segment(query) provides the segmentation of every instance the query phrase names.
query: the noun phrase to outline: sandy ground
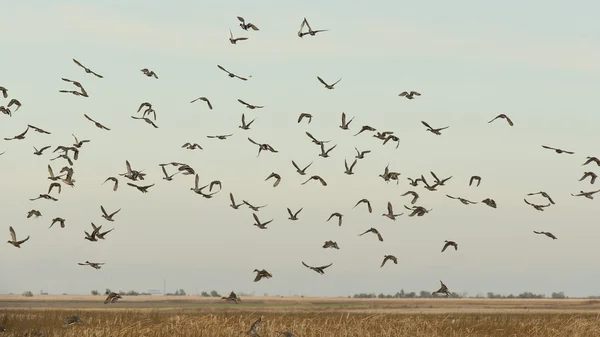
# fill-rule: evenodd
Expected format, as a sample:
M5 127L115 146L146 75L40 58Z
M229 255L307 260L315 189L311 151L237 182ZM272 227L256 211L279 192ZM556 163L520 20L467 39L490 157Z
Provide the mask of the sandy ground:
M124 296L118 303L104 305L104 296L78 295L38 295L29 298L18 295L0 295L0 308L9 309L128 309L157 309L161 310L180 309L201 309L212 312L217 311L297 311L317 312L321 311L334 312L401 313L413 314L418 313L533 313L600 313L600 300L576 299L565 299L561 300L547 299L429 299L363 299L308 297L245 297L240 304L227 303L223 300L193 296Z

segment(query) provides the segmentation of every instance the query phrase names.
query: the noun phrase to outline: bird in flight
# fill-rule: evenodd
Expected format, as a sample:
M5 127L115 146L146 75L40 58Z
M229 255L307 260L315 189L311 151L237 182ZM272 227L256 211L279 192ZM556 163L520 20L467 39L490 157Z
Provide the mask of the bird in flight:
M453 241L445 240L445 243L441 251L442 252L444 252L447 248L451 246L455 248L455 252L458 248L458 244L457 243Z
M19 241L16 237L16 234L12 226L10 226L9 229L10 234L12 239L6 242L17 248L21 248L21 244L22 244L28 240L29 240L30 236L26 236L28 237L24 239Z
M255 269L253 272L257 273L255 278L253 282L257 282L264 278L267 279L271 278L273 276L269 272L264 269L261 270Z
M481 177L475 175L470 178L469 185L470 187L473 183L473 182L477 181L477 186L476 184L477 188L479 186L481 181Z
M334 216L338 218L338 226L340 226L342 225L342 221L343 215L340 213L336 212L331 214L327 221L331 220Z
M529 196L538 195L538 194L547 199L551 204L555 204L555 203L549 195L549 194L543 191L539 191L541 192L530 193L526 194Z
M275 178L275 180L273 184L273 187L277 187L279 184L281 180L281 176L278 174L274 172L273 172L264 180L266 181L272 178Z
M230 28L229 30L230 34L230 38L229 39L230 43L235 45L238 41L241 41L249 39L246 37L242 37L234 38L232 32Z
M100 123L96 121L90 117L86 114L84 114L85 118L94 123L96 127L106 130L111 130Z
M245 19L243 17L239 16L237 16L238 20L242 23L240 23L240 27L244 30L252 29L253 30L258 31L259 29L258 27L251 23L250 22L246 23Z
M574 152L570 151L563 150L558 148L555 148L544 145L541 146L546 149L552 150L559 154L565 153L566 154L574 154Z
M206 102L209 108L210 109L211 109L212 111L213 107L211 103L208 98L204 97L200 97L198 98L197 98L191 101L190 103L193 103L199 100Z
M377 235L379 241L383 242L383 239L379 231L376 229L372 227L361 234L358 235L361 236L367 233L372 233L376 235Z
M242 125L238 127L244 130L248 130L250 129L250 125L254 122L255 119L251 121L248 123L247 124L245 120L245 116L246 115L242 114L241 121L242 121Z
M600 160L596 157L588 157L590 156L586 157L586 160L582 166L584 166L592 162L595 162L599 167L600 165Z
M296 169L298 174L302 175L306 175L306 173L305 171L314 163L312 162L302 169L300 169L298 165L292 159L292 163L293 165Z
M346 119L346 115L343 111L341 117L341 124L339 127L343 130L349 130L349 126L351 122L352 122L355 117L351 118L348 122Z
M220 69L227 73L230 78L232 78L236 77L244 81L247 81L247 78L241 77L235 74L230 72L221 66L221 65L217 65L219 69Z
M401 93L398 96L406 97L407 99L411 99L411 100L415 98L414 96L421 96L421 94L415 91L411 91L409 92L405 91Z
M505 119L509 125L509 126L513 126L514 125L512 121L507 115L504 114L500 114L494 118L487 123L491 123L495 120L499 118Z
M265 227L275 219L268 220L270 221L262 222L261 222L256 214L257 213L253 213L253 217L255 221L256 222L252 225L256 226L261 229L267 229L267 227Z
M551 204L549 203L546 205L539 205L528 202L526 199L524 199L525 203L531 206L535 209L539 211L544 211L544 208L551 206Z
M318 273L323 275L324 274L324 270L332 265L332 263L329 264L329 265L317 267L313 267L308 265L302 261L302 264L306 267Z
M552 240L556 240L557 238L557 237L553 235L553 234L549 232L539 231L540 232L536 231L532 231L536 234L540 234L545 235L548 237L554 239Z
M327 30L313 30L310 26L306 18L304 18L301 25L300 29L298 32L298 36L301 38L306 35L315 36L317 33L322 32L329 31ZM305 25L308 27L308 32L303 32L303 29Z
M264 106L259 106L250 104L240 99L238 99L238 103L239 102L244 105L249 109L257 109L264 108Z
M304 209L302 208L297 211L298 212L293 213L290 208L287 208L288 213L290 217L288 219L293 221L298 220L298 214Z
M120 212L121 209L119 209L116 211L110 214L109 215L101 204L102 217L106 219L108 221L114 221L113 216Z
M155 77L157 80L158 78L157 74L153 71L150 70L146 68L145 68L141 70L142 73L148 77Z
M393 207L391 203L391 202L388 201L387 206L388 213L385 213L381 215L387 217L390 219L394 221L397 219L395 218L402 215L405 213L395 214L393 212Z
M441 135L441 131L445 129L449 128L449 126L444 127L435 129L430 126L427 122L423 121L420 122L428 129L425 131L428 131L436 135Z
M600 192L600 190L595 190L597 191L592 191L588 192L580 191L580 193L578 194L570 194L573 196L582 196L591 200L593 200L593 195L599 192Z
M367 210L368 208L369 213L372 213L372 208L371 204L369 200L365 198L363 198L357 202L353 208L356 208L359 204L364 203L367 205Z
M100 263L85 261L85 263L78 263L78 265L87 266L89 265L90 266L95 269L101 269L101 266L105 264L106 263Z
M94 75L99 78L103 78L103 76L91 70L80 63L80 62L73 58L74 63L76 64L85 70L86 73L90 73Z
M448 297L449 297L451 293L449 291L447 286L440 280L440 285L441 283L440 289L434 292L432 292L432 295L439 294L445 294L447 298Z
M585 172L581 178L580 177L579 181L582 181L588 177L590 177L590 184L594 184L597 178L598 177L596 173L592 172Z
M395 256L391 255L384 255L384 258L380 267L380 268L384 266L388 260L391 260L394 264L398 264L397 259Z
M331 85L326 83L323 79L318 76L317 75L317 79L325 86L325 88L332 90L330 89L334 89L334 86L341 81L342 78L339 79L339 80L332 84Z
M338 249L339 251L339 247L337 243L338 242L331 241L333 240L327 240L329 241L325 241L323 246L322 247L326 249L327 248L331 248Z

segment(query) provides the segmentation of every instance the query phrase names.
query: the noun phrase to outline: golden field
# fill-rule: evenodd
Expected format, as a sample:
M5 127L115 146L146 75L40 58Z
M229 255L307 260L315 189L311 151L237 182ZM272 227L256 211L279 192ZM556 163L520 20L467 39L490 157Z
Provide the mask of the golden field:
M14 295L0 296L0 326L7 330L0 337L38 335L32 333L41 332L46 336L101 337L145 336L149 337L168 336L237 336L261 316L263 320L259 330L260 336L283 336L276 331L289 331L300 337L321 336L325 337L342 336L380 337L389 336L551 336L600 336L600 301L572 299L559 300L543 299L514 300L466 299L372 299L276 297L246 297L239 305L218 300L195 297L136 296L124 297L120 302L104 305L104 296L37 296L30 298ZM64 327L66 316L79 315L83 323Z

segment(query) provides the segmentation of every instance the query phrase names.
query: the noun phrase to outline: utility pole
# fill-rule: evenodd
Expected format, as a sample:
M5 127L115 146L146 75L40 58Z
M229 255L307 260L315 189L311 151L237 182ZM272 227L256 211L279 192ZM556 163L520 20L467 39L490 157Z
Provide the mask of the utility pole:
M166 279L164 279L163 284L163 295L166 295Z

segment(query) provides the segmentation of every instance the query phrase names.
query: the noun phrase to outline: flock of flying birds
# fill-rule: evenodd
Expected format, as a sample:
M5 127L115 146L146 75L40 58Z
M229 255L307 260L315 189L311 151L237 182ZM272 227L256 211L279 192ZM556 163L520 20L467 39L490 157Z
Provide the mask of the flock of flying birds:
M57 155L49 161L63 159L66 164L56 175L49 163L48 168L48 178L51 182L48 191L31 200L43 199L53 201L59 200L51 193L61 194L62 184L74 187L75 183L73 166L83 146L91 140L84 139L80 140L73 134L74 143L70 145L59 145L52 151ZM189 164L176 162L160 164L164 180L171 181L178 174L195 176L194 185L189 189L205 198L211 198L222 190L222 182L217 180L201 186L199 176ZM126 161L126 172L117 175L131 181L126 184L146 194L156 184L143 184L146 174L141 170L136 170ZM432 178L427 178L423 175L414 179L408 178L409 186L415 187L422 185L426 190L435 191L444 186L452 177L440 179L434 172L430 172ZM253 211L254 226L264 230L274 219L262 221L257 214L265 205L256 206L245 200L237 204L233 194L229 193L230 205L235 211L244 205ZM399 138L391 131L379 131L368 125L362 125L354 136L367 132L373 132L373 137L383 141L383 145L393 141L399 147ZM137 110L142 116L130 116L136 120L141 120L155 128L160 128L156 123L156 112L150 102L142 102ZM410 202L411 206L403 206L409 212L408 217L423 216L433 210L416 204L420 197L413 188L400 196L412 196ZM313 163L301 167L293 159L291 163L299 175L308 177L301 185L313 181L327 187L327 182L318 175L308 175L307 171ZM103 226L92 223L90 231L84 231L86 240L93 242L104 239L113 229L102 231ZM524 202L540 212L555 203L549 194L543 191L528 193L527 196L541 195L548 203L534 203L525 198ZM311 142L320 147L320 157L328 158L337 145L330 147L326 145L329 141L316 139L311 133L305 132ZM89 97L88 93L80 82L64 78L62 80L73 85L72 90L62 89L58 92L84 97ZM23 132L13 137L3 138L7 141L24 140L29 131L47 135L51 133L36 126L29 124ZM0 106L0 112L10 116L21 108L21 101L12 97L5 106ZM352 175L358 160L363 160L370 150L361 151L356 148L355 160L350 164L345 160L345 174ZM298 33L298 37L313 36L329 30L313 30L305 17ZM278 153L276 149L269 144L257 142L248 136L248 142L258 147L257 158L263 152ZM385 182L395 181L398 185L400 181L400 172L389 171L389 164L380 176ZM19 240L12 225L9 229L11 239L8 243L19 249L30 237ZM387 213L381 214L393 221L405 213L396 213L391 202L387 202ZM302 261L302 266L322 275L333 263L321 266L311 266ZM254 282L273 277L271 273L266 270L255 269ZM257 26L238 16L241 28L245 31L259 31ZM429 123L422 121L426 131L439 136L449 126L433 128ZM121 209L110 212L100 205L103 219L112 222ZM348 119L345 113L341 113L340 129L348 131L354 118ZM86 73L101 79L105 78L73 58L75 64L84 69ZM590 185L595 183L598 174L587 170L579 180L589 179ZM101 130L110 131L111 129L84 113L84 117ZM384 240L382 234L375 228L370 228L358 235L372 234L380 241ZM422 94L415 91L405 91L398 95L410 100L415 99ZM573 196L591 199L599 190L581 191ZM106 292L107 297L104 303L113 303L122 298L118 293ZM317 79L326 89L333 90L342 78L330 84L317 75ZM274 180L273 187L277 187L283 177L273 171L265 180ZM311 124L313 116L308 113L300 113L296 123L306 122ZM369 213L374 212L369 199L361 199L355 204L354 208L364 204ZM218 69L224 71L230 78L245 81L249 80L217 65ZM240 129L248 131L255 120L247 121L242 113ZM458 243L446 239L440 252L445 252L449 246L458 251ZM120 178L111 175L102 184L112 181L114 191L118 191ZM473 201L447 194L448 198L460 201L464 205L476 204L480 201ZM431 294L450 295L448 287L440 280L441 287ZM498 119L504 119L510 127L514 126L513 122L506 114L500 114L487 123L491 123ZM86 261L78 265L100 269L104 263ZM234 37L230 29L229 42L234 45L241 41L249 40L247 37ZM34 147L33 155L41 156L52 146ZM337 242L329 240L323 243L323 249L339 249ZM574 154L574 152L543 145L544 149L552 150L558 154ZM303 207L295 212L288 208L289 220L294 221L298 219ZM582 166L593 164L600 166L600 160L595 157L587 157ZM145 68L140 71L149 78L159 79L155 71ZM186 143L181 147L191 150L203 150L198 143ZM66 219L57 217L51 220L50 228L57 223L64 229ZM259 318L246 333L250 335L258 335ZM342 225L343 214L336 212L330 215L327 222L336 217L338 225ZM479 186L482 180L481 176L471 176L469 186ZM392 255L384 255L381 268L389 261L397 264L397 258ZM264 108L238 99L239 103L251 110ZM207 97L199 97L190 102L203 101L211 111L213 106ZM496 202L489 197L479 202L496 209ZM229 296L221 298L237 303L241 299L232 291ZM33 209L27 212L27 218L43 216L39 210ZM210 135L206 137L225 140L234 134ZM534 233L557 239L553 233L535 230ZM9 98L8 89L0 86L0 92L5 99ZM168 167L174 167L174 172L169 174ZM290 333L281 333L287 336L294 336Z

